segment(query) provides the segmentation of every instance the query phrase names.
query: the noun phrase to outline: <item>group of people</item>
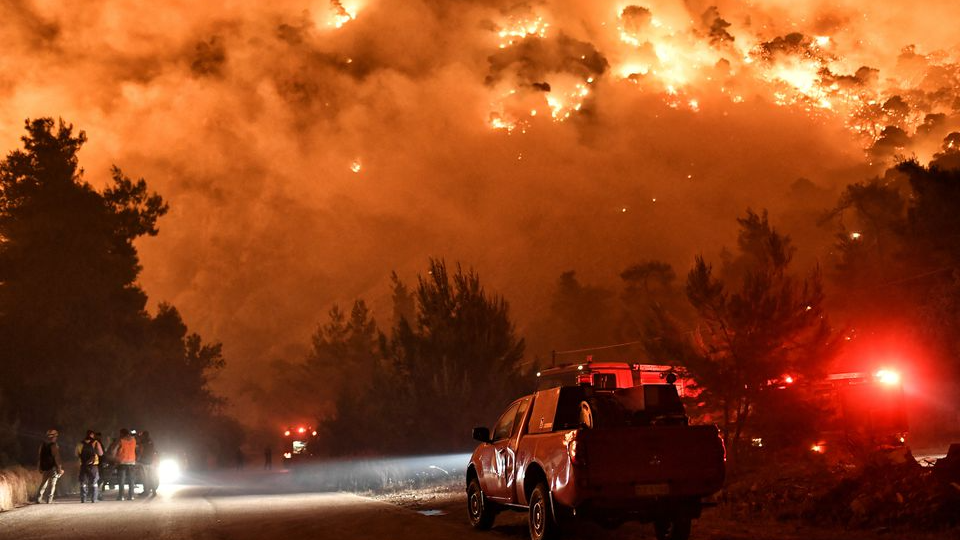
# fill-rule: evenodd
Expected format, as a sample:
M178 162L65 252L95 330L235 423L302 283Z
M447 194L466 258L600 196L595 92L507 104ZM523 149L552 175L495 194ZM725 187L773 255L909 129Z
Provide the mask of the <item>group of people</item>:
M104 450L101 433L89 429L84 439L76 447L75 453L79 461L80 503L102 500L102 491L106 484L111 483L111 475L115 475L118 488L117 500L133 500L137 472L139 467L143 489L142 495L156 496L159 483L156 467L158 453L148 431L137 432L123 428ZM52 428L46 432L46 441L39 446L38 467L43 476L37 493L37 502L52 502L58 480L64 473L62 457L58 443L59 432ZM128 488L125 496L124 486Z

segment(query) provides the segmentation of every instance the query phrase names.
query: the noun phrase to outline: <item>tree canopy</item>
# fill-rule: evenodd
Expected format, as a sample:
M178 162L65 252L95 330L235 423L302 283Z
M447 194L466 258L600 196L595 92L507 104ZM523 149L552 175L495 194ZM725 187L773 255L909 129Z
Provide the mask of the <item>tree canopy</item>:
M662 363L684 366L702 390L701 398L719 409L721 427L735 455L749 418L762 400L769 406L760 410L770 410L770 393L785 376L813 379L820 377L837 341L824 313L822 285L819 270L800 280L787 272L794 253L790 238L772 227L765 212L760 214L748 210L746 215L739 219L738 254L722 271L724 278L717 277L713 266L699 255L687 277L686 295L696 314L696 325L693 331L682 330L660 310L649 320L645 337L648 353Z
M68 437L77 437L90 426L108 432L123 426L152 427L162 439L161 429L181 430L185 420L199 432L223 421L215 418L221 401L207 387L210 375L225 365L219 344L206 344L198 335L190 333L175 307L162 303L154 316L146 311L147 296L137 283L141 267L134 242L139 238L159 234L158 221L169 209L160 195L150 192L144 179L133 181L114 166L109 184L100 191L87 182L77 156L87 137L62 121L44 118L27 121L22 149L12 150L0 164L0 343L0 421L19 434L4 441L6 459L32 459L35 448L29 443L47 428L55 425Z

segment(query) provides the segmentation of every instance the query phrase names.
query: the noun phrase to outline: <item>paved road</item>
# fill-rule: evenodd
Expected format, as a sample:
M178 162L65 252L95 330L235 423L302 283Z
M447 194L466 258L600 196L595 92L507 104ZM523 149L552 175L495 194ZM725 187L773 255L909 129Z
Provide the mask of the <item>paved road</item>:
M345 493L297 493L297 486L284 474L222 474L193 480L189 484L162 487L160 496L121 502L113 500L116 492L108 492L107 500L94 504L80 504L77 497L63 498L51 505L32 505L0 514L0 540L103 540L107 539L208 540L528 540L525 514L506 513L498 516L494 530L485 532L472 531L465 519L465 496L460 492L444 494L436 498L414 493L414 502L387 497L396 504ZM946 540L946 536L935 534L920 535L819 530L782 523L745 523L721 518L715 510L709 510L695 523L693 539L700 540ZM608 531L589 523L582 523L568 531L567 537L578 540L652 540L654 536L651 525L630 523L615 531Z
M197 539L226 540L395 539L459 539L470 532L466 524L448 523L384 502L342 493L283 493L283 487L269 481L258 489L258 484L208 481L203 484L165 487L158 497L119 502L110 497L95 504L80 504L76 498L57 501L53 504L32 505L0 514L0 540L60 540L121 538L126 539L145 538L163 540Z

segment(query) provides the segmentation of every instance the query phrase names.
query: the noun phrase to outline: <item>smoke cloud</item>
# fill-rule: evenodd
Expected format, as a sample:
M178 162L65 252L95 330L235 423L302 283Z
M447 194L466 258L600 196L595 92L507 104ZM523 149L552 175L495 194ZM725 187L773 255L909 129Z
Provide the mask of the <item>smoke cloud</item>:
M170 301L180 309L193 330L224 343L229 365L219 386L235 390L265 371L269 360L298 358L332 303L365 297L387 323L390 270L410 280L432 255L477 268L487 285L511 300L522 330L543 308L560 272L574 267L585 280L611 284L625 267L642 259L664 259L685 270L693 255L733 242L734 218L748 206L767 208L806 235L797 212L829 206L839 186L874 175L898 153L927 159L960 124L960 71L955 27L960 5L952 1L926 3L854 1L804 2L773 0L756 5L725 1L541 2L406 0L301 0L192 2L15 0L0 4L0 142L6 150L17 146L24 117L61 116L87 132L90 141L81 155L88 181L100 185L114 162L130 175L144 178L171 203L158 237L141 240L142 282L153 302ZM798 239L807 261L815 259L820 244L806 246Z

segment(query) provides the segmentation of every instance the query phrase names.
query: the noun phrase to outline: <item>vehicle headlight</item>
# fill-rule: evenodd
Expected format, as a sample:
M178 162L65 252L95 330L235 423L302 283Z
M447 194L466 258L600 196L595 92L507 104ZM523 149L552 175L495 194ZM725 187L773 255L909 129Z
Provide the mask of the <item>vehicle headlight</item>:
M163 484L175 483L181 478L181 470L179 462L176 459L164 459L159 462L157 471L159 482Z

